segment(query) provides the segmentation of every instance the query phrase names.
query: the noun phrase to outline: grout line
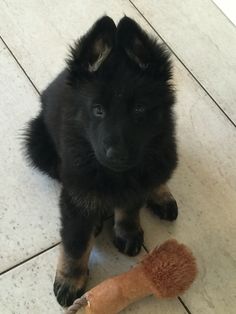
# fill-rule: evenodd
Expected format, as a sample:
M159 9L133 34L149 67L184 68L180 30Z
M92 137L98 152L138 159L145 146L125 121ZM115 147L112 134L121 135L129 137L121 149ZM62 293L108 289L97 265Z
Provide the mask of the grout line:
M147 248L143 242L142 246L143 248L146 252L147 254L149 252Z
M62 242L59 242L51 246L46 249L45 249L30 257L15 265L7 269L0 273L0 277L1 276L10 271L13 270L18 267L40 255L43 255L41 254L45 253L59 245Z
M174 51L170 46L157 31L143 14L133 2L132 0L128 0L138 12L142 17L148 24L152 29L165 44L172 53L183 66L192 77L200 86L204 91L210 98L215 104L218 108L225 116L231 123L235 128L236 126L236 124L235 123L221 107L217 102L210 94L207 90L202 84L188 68L180 58Z
M188 314L192 314L184 302L181 297L178 297L178 299L185 309Z
M40 93L38 89L29 76L25 70L19 62L14 54L10 48L0 34L0 38L3 43L6 47L11 55L14 59L20 68L28 79L35 90L38 94L39 96L40 94Z

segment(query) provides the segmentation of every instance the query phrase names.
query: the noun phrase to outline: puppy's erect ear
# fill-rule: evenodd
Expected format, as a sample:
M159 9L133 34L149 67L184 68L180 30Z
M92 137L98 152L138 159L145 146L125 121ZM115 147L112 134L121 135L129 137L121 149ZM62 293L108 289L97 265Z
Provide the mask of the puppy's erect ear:
M118 45L125 51L130 60L137 64L143 71L148 70L151 66L152 70L156 70L159 74L163 71L169 73L170 67L169 54L164 47L156 42L156 40L147 35L147 33L133 20L125 16L125 17L121 19L117 27L117 41Z
M71 47L71 56L67 61L71 75L74 76L86 73L96 72L99 68L104 62L110 53L114 45L115 40L116 26L113 20L109 16L105 16L100 18L84 36L76 42L75 47Z

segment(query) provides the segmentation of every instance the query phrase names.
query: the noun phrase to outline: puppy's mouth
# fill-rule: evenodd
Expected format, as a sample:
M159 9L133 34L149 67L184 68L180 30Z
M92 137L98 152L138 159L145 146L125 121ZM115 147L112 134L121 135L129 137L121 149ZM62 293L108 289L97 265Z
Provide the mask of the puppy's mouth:
M119 173L128 171L136 166L135 165L134 163L128 163L114 162L110 162L99 159L99 163L104 167L114 172L115 172Z
M128 171L134 167L133 165L106 165L107 168L115 172L118 172L119 173Z

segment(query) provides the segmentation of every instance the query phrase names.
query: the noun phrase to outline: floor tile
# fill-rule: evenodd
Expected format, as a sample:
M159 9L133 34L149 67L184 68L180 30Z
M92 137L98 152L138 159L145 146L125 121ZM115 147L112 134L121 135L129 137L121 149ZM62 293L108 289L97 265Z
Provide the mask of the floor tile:
M96 19L105 14L110 15L116 22L126 14L140 19L137 12L128 0L111 1L89 0L82 4L76 0L66 1L58 1L56 6L52 1L22 0L18 2L13 0L9 0L0 2L0 33L7 43L38 89L42 90L48 85L49 81L55 77L65 65L65 60L68 55L69 47L74 41L86 33Z
M58 233L59 222L58 217L59 212L57 207L59 187L56 183L27 166L22 149L22 130L26 122L35 114L39 107L38 96L25 76L15 61L0 41L0 93L1 97L0 104L1 115L0 132L1 136L0 149L1 162L0 173L1 180L0 187L1 191L0 196L0 237L1 241L0 264L0 272L5 270L46 248L55 243L59 240Z
M132 1L144 15L156 30L168 44L193 74L227 114L236 124L235 96L236 66L236 28L230 22L210 0L191 1L187 0L174 1L170 0L158 0L160 1L150 0L146 1L142 0L134 0Z
M58 253L58 247L57 247L29 261L0 277L0 299L1 309L4 314L40 314L45 313L50 314L61 313L65 312L59 306L56 301L52 291L52 287L55 271L56 261ZM96 247L93 251L90 262L90 278L88 286L91 287L110 276L118 274L129 269L141 257L133 258L127 257L121 254L111 245L111 241L108 239L106 230L101 237L99 236ZM186 314L186 312L180 303L176 300L164 300L160 301L150 297L129 307L124 313L135 313L139 314L143 313L152 314L156 313L179 314Z
M175 80L177 85L178 95L178 103L176 108L178 120L178 138L180 158L179 166L169 185L179 204L180 211L178 220L174 223L168 223L154 219L153 215L147 212L143 213L142 219L145 231L145 245L150 249L167 238L173 237L189 245L193 250L197 258L199 266L199 275L197 281L189 292L183 298L185 302L192 312L208 314L234 313L236 304L235 296L236 292L236 280L230 280L235 273L236 253L235 245L236 231L235 227L236 221L236 214L235 210L236 198L235 188L236 184L236 148L235 144L236 136L235 128L224 116L219 114L218 110L210 99L191 78L177 61L175 65L176 73ZM228 293L224 293L227 286Z

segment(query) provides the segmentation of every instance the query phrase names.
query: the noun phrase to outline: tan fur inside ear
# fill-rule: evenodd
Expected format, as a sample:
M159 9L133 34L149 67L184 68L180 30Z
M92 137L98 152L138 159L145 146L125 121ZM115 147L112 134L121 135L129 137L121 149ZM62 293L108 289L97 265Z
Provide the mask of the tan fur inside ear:
M107 45L106 45L102 39L100 39L96 41L94 48L94 61L90 64L89 65L89 70L90 72L94 72L98 70L98 69L108 56L112 48Z
M126 52L130 59L131 59L136 63L138 64L140 68L144 70L145 69L148 67L148 64L143 62L143 60L142 60L145 54L144 48L142 42L137 38L135 38L133 45L133 49L126 49Z

